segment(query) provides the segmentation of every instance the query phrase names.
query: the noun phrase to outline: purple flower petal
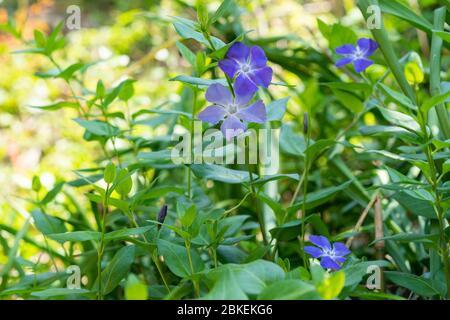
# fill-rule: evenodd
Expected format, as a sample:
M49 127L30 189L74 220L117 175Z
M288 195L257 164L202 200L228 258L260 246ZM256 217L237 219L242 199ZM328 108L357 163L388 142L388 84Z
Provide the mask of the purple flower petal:
M242 120L249 122L260 123L264 123L267 119L266 109L264 103L261 101L263 100L259 100L254 103L249 106L249 107L239 110L236 114L236 116Z
M333 260L338 263L344 263L346 260L347 259L343 257L339 257L335 256L336 257L332 257Z
M250 77L256 85L266 88L269 86L272 79L273 72L272 68L268 67L263 67L265 68L258 69L253 71L250 75Z
M240 74L236 79L234 89L235 87L235 92L236 96L244 96L253 95L257 90L258 89L255 83L248 77L244 74Z
M349 57L345 57L341 59L336 62L335 66L338 67L338 68L350 63L353 62L353 58Z
M215 83L209 86L206 92L205 97L207 101L224 106L228 105L233 103L233 98L231 93L228 88L220 84Z
M222 59L224 60L220 60L218 64L220 68L228 77L233 78L239 68L239 66L237 62L235 60L231 59Z
M329 241L326 237L322 236L309 235L309 241L315 245L323 249L330 250L331 252L332 248L331 245Z
M226 114L226 112L224 108L220 106L217 105L213 105L208 107L198 114L198 118L203 121L208 122L214 124L218 123L219 121L223 119Z
M354 60L353 64L356 72L360 73L367 69L369 66L373 64L373 61L367 59L362 58Z
M375 52L378 47L378 43L375 41L371 39L367 38L361 38L357 40L357 44L361 51L365 53L364 54L366 57L371 55Z
M340 46L335 49L336 54L344 55L348 54L352 54L356 51L356 47L353 45L349 44L345 44L345 45Z
M252 46L250 50L250 64L258 69L264 67L267 63L267 58L262 48L258 46Z
M305 252L315 258L318 258L322 256L323 252L322 250L316 247L310 246L305 246L304 249Z
M333 250L336 256L338 256L342 257L347 255L351 253L351 252L344 244L340 242L337 242L333 244Z
M254 94L251 90L239 88L238 90L235 84L234 86L235 96L235 104L239 107L245 107L252 98Z
M342 267L332 259L330 257L326 256L322 258L320 264L324 269L329 269L338 270Z
M227 58L230 58L240 62L246 62L248 58L250 53L250 49L246 45L241 42L235 42L229 49L226 55Z
M221 128L221 130L227 141L230 141L233 137L237 136L242 133L246 130L246 126L236 117L232 115L231 115L227 117L227 119L222 123Z

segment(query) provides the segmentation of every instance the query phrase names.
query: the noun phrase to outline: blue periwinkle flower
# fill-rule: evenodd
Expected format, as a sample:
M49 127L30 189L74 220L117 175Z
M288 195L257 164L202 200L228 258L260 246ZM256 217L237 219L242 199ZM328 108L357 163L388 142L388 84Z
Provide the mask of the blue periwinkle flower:
M262 48L258 46L253 46L250 48L240 42L236 42L231 46L226 55L225 59L219 61L219 66L228 77L233 78L236 76L235 84L237 94L244 94L257 92L258 86L267 88L271 82L273 72L271 68L267 66L267 58Z
M361 38L357 40L357 46L350 44L346 44L335 49L336 53L345 57L341 59L336 63L336 67L341 67L347 64L353 63L356 72L361 73L374 63L374 62L367 58L375 52L378 47L377 42L371 39L365 38Z
M352 252L341 242L337 242L332 245L326 237L320 236L310 235L309 238L310 242L317 246L305 246L304 251L313 257L321 260L320 263L323 268L327 269L338 270L341 268L341 264L345 262L347 258L345 256Z
M228 141L246 130L246 122L264 123L267 117L264 103L260 100L248 105L254 93L246 91L238 90L236 85L234 86L235 94L235 98L228 88L220 84L212 84L208 89L205 96L207 101L214 103L198 114L198 118L203 121L215 124L223 120L221 127L222 132Z

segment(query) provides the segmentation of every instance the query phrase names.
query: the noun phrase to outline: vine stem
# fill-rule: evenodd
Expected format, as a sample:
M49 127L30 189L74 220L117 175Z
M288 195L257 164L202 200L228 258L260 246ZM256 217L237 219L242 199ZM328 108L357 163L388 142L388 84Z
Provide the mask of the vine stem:
M163 282L165 287L169 294L171 293L167 280L163 272L161 263L160 262L158 258L156 250L153 250L153 253L152 251L150 252L152 261L153 261ZM136 220L133 211L131 214L131 221L135 228L138 228L139 226ZM145 243L149 243L149 242L146 235L144 233L143 238ZM159 234L158 232L158 236L159 238Z
M195 87L193 90L193 101L191 117L190 138L190 162L193 163L195 153L193 153L193 146L194 136L193 138L194 130L194 124L195 112L197 101L197 90ZM192 171L190 167L188 167L188 179L187 184L188 192L188 196L191 200L192 196Z
M186 239L185 238L185 243L187 254L191 272L191 276L193 276L195 272L194 269L191 255L190 248L190 241ZM197 297L200 297L200 289L198 281L196 279L192 279L192 280Z
M100 225L101 232L101 236L98 248L97 272L98 285L98 289L97 298L99 300L103 300L102 286L102 282L101 275L102 271L101 264L104 251L105 224L106 216L108 208L109 202L109 189L110 185L108 184L107 184L104 201L103 202L103 206L102 217Z
M305 152L305 166L304 170L303 189L303 196L301 224L301 232L300 247L302 255L304 265L305 269L307 266L307 262L304 250L305 242L305 235L306 213L307 190L308 175L309 173L309 158L307 152ZM310 138L309 129L306 134L306 150L308 149L310 141Z

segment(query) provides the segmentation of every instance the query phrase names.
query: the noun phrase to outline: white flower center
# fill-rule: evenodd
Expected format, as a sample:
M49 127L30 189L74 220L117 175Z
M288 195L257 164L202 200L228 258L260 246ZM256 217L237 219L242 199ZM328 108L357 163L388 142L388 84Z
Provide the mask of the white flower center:
M241 67L241 72L246 73L247 73L251 71L251 66L248 64L242 64Z
M359 47L356 47L356 51L353 54L354 59L363 58L365 53L365 52L360 49Z
M231 104L229 105L228 106L228 113L231 115L237 112L238 106L235 104Z

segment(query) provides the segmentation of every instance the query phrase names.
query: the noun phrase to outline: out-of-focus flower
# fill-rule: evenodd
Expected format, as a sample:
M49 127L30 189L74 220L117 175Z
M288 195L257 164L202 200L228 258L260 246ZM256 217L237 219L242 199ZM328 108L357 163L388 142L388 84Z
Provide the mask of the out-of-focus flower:
M157 221L162 224L164 221L167 215L168 206L165 204L160 210L158 214ZM161 227L160 223L158 226L158 229L162 228Z
M341 67L348 64L352 63L355 67L355 71L359 73L365 70L374 63L374 62L367 58L375 52L378 47L377 42L371 39L365 38L361 38L357 40L357 46L350 44L346 44L335 49L336 53L345 57L336 62L336 67Z
M303 131L304 135L307 135L309 127L309 123L308 114L309 113L305 112L303 118Z
M237 85L234 86L235 93L235 97L233 97L229 89L221 84L213 84L208 89L205 96L206 100L213 103L197 115L200 120L214 124L224 120L221 126L221 130L228 141L246 130L246 122L263 123L266 121L267 117L264 103L260 100L248 105L253 95L250 91L244 92L241 90L237 90Z
M238 94L252 93L256 92L258 85L267 88L271 81L273 73L272 69L266 65L267 63L267 58L263 50L258 46L253 46L250 48L240 42L236 42L231 46L226 55L225 59L219 61L219 66L228 77L232 78L236 76L236 89Z
M327 238L323 236L318 236L312 235L308 237L311 242L318 247L310 246L305 246L304 251L310 255L315 258L320 258L320 263L322 267L327 269L338 270L341 268L341 264L345 262L347 258L345 257L352 252L341 242L337 242L332 245Z

